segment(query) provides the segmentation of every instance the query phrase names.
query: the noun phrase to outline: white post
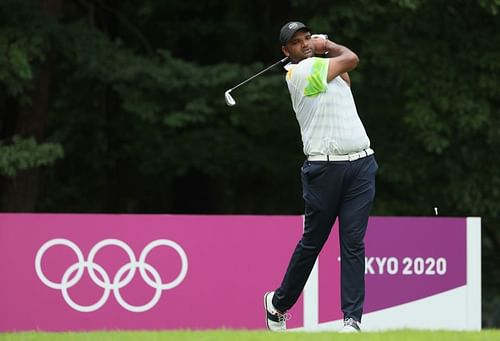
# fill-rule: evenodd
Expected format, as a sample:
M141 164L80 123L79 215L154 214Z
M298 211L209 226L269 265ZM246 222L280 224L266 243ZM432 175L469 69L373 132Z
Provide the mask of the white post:
M481 256L481 217L468 217L467 220L467 299L467 314L466 319L467 323L466 330L481 330Z
M319 282L318 257L313 268L306 284L303 291L304 307L303 313L304 329L307 330L312 330L317 329L319 321L318 314L319 306L318 302L319 302L318 284Z

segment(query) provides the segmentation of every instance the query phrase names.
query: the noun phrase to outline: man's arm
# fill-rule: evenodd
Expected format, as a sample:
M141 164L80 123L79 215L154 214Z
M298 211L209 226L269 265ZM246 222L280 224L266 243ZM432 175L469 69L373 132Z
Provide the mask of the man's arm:
M339 75L350 85L350 81L347 72L351 71L357 66L359 62L359 58L356 54L346 47L335 43L327 39L326 46L326 50L330 58L328 70L327 81L329 82Z
M315 38L313 41L316 53L323 54L328 53L329 59L329 64L327 76L327 81L329 82L339 75L350 85L350 81L347 72L351 71L358 65L359 59L356 54L346 47L335 43L327 39Z

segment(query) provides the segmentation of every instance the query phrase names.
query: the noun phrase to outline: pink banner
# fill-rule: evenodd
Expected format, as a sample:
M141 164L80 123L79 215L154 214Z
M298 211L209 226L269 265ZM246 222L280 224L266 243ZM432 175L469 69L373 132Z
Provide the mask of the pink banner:
M0 214L0 270L2 277L0 331L42 330L51 331L114 329L186 329L239 328L264 329L263 295L266 291L273 290L279 285L290 256L302 231L302 216L205 216L135 215ZM302 301L290 312L295 316L290 327L299 327L302 323Z

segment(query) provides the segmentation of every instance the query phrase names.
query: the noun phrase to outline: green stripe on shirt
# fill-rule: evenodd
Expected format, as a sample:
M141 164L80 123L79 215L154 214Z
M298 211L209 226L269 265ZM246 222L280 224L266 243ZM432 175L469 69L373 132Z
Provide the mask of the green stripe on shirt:
M326 91L327 85L326 81L327 77L328 63L328 59L322 58L312 57L314 58L314 62L312 66L311 74L307 78L308 83L304 90L304 96L315 96L321 93Z

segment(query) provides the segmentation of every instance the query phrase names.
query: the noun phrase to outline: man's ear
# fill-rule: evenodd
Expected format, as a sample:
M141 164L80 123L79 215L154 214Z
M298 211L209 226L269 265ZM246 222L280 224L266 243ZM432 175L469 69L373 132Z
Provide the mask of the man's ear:
M282 46L282 48L281 48L283 53L284 53L285 56L289 57L290 55L286 46Z

